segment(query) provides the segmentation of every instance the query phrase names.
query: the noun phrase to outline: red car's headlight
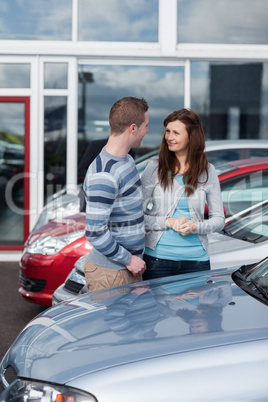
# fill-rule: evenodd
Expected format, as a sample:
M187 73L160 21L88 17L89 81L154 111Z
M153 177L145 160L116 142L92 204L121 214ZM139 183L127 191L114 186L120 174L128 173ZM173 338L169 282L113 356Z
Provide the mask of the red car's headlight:
M36 241L26 248L26 251L31 254L36 254L49 255L56 254L69 244L80 238L84 236L85 232L84 230L80 231L74 232L61 236L51 236L40 238Z

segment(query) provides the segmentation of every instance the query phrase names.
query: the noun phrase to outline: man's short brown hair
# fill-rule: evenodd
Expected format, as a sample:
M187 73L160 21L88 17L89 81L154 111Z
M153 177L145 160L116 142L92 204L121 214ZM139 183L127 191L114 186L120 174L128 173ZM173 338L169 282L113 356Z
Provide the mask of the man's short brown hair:
M134 123L139 127L144 122L145 118L145 113L148 111L149 107L146 100L142 98L130 97L125 97L115 102L110 111L109 117L109 121L111 133L116 134L120 134L124 132L127 127Z

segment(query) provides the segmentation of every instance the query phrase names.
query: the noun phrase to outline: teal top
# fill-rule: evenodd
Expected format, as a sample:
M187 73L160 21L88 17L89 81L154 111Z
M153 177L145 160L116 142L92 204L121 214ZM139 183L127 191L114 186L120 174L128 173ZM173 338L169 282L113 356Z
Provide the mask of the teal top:
M184 236L170 228L167 228L163 233L157 244L155 249L153 250L147 247L145 249L145 254L157 258L176 261L205 261L209 260L209 256L207 252L203 247L197 234L189 234L188 236ZM188 201L185 192L184 192L176 207L172 217L186 217L187 219L191 219L189 210ZM183 181L183 176L178 173L175 177L176 181L183 187L185 187Z

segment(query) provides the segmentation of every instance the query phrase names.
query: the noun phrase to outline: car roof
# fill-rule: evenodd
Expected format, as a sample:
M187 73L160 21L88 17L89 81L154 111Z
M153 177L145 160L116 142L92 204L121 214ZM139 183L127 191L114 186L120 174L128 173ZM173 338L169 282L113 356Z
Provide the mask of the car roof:
M268 140L255 139L253 140L246 140L240 139L238 140L207 140L206 143L205 148L206 146L206 151L210 151L228 149L244 149L248 148L257 149L267 148L268 150Z

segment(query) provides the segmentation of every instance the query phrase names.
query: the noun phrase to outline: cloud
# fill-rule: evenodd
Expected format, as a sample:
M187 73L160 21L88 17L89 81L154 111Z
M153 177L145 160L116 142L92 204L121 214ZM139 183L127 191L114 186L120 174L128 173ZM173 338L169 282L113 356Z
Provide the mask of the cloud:
M24 136L24 106L22 103L4 104L6 103L2 104L0 108L0 112L1 126L2 130L7 130L8 132L12 132L18 135L23 136Z
M161 141L163 130L163 121L166 116L176 109L183 107L184 84L183 83L183 67L174 67L133 66L88 66L80 66L85 70L93 73L94 82L87 85L87 120L89 127L91 121L97 118L100 120L107 120L110 108L115 101L124 96L131 96L144 97L148 102L150 107L149 110L150 121L149 128L149 134L144 140L143 143L151 146ZM153 139L149 136L153 134Z
M81 40L104 40L108 41L113 40L140 41L158 41L158 18L157 7L158 1L134 0L130 1L106 0L99 1L93 0L80 1L79 16L79 36Z
M9 39L66 39L64 40L71 39L72 5L72 0L1 0L1 6L0 28L2 32L2 38Z
M268 18L268 8L266 2L262 0L256 0L253 2L250 0L232 0L231 2L224 0L213 1L209 0L197 0L193 1L185 0L179 0L178 21L179 41L190 43L227 43L234 44L238 43L255 44L267 44L268 28L267 22Z
M36 21L36 31L37 35L42 36L47 39L49 35L48 36L48 32L53 32L53 36L64 39L65 38L71 39L72 6L71 0L60 0L54 1L40 0L36 1L32 0L32 4L29 8L29 13Z
M94 81L100 86L104 85L107 87L115 90L123 88L134 94L134 96L152 96L156 98L164 98L168 97L177 98L183 91L183 67L177 67L133 66L115 66L91 67L87 66L87 70L93 72Z

